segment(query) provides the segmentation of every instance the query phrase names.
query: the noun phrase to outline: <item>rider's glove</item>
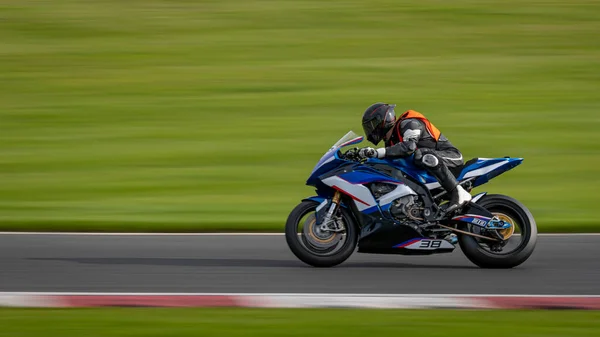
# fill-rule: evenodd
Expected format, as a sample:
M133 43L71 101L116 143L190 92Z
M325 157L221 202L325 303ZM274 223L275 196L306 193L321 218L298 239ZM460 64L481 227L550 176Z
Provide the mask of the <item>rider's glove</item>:
M386 150L385 148L375 149L368 147L359 150L359 155L364 158L384 158L386 155Z
M359 150L359 155L364 158L372 158L376 157L377 153L375 149L368 147L367 148L363 148Z

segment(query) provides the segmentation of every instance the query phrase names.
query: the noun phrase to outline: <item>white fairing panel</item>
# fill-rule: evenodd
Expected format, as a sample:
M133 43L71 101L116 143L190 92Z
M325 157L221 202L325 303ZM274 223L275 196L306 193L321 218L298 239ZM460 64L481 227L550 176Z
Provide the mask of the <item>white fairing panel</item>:
M377 205L376 201L368 188L362 185L358 185L352 184L336 176L325 178L322 182L329 186L346 194L351 197L354 201L359 211L362 211L369 208Z
M397 199L410 194L414 195L418 194L413 190L407 186L402 184L403 185L399 185L391 192L382 196L379 200L380 205L386 205Z
M468 178L480 176L488 173L506 164L508 164L508 162L500 162L492 165L483 167L472 171L467 173L463 178L466 179Z

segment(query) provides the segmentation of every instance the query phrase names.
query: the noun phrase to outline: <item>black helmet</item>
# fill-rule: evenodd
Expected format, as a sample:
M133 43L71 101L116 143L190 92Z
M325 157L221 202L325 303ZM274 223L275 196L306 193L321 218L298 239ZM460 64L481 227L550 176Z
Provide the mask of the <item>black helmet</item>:
M367 108L363 116L362 123L363 129L368 141L376 145L384 138L386 133L393 127L396 120L395 112L394 110L395 104L390 105L385 103L375 103Z

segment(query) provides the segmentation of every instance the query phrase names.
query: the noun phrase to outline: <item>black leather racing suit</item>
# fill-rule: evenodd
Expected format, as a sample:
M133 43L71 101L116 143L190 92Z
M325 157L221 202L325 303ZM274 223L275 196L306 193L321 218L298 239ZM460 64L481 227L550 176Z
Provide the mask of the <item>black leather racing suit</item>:
M385 157L390 158L396 158L409 156L414 153L415 164L425 169L437 179L445 190L450 192L457 186L457 182L454 176L448 168L455 168L464 165L463 157L460 151L455 147L451 143L442 133L437 142L429 133L424 123L418 119L404 119L397 121L391 132L391 134L385 143L386 148ZM400 143L400 135L402 135L403 141Z

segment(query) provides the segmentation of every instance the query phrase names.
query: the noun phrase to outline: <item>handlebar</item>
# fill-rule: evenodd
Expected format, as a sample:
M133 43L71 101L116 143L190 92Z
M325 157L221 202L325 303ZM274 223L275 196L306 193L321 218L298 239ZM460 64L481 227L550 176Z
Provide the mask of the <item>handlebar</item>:
M352 148L341 155L342 158L348 160L352 161L361 162L368 158L366 158L360 155L360 149L358 148Z

